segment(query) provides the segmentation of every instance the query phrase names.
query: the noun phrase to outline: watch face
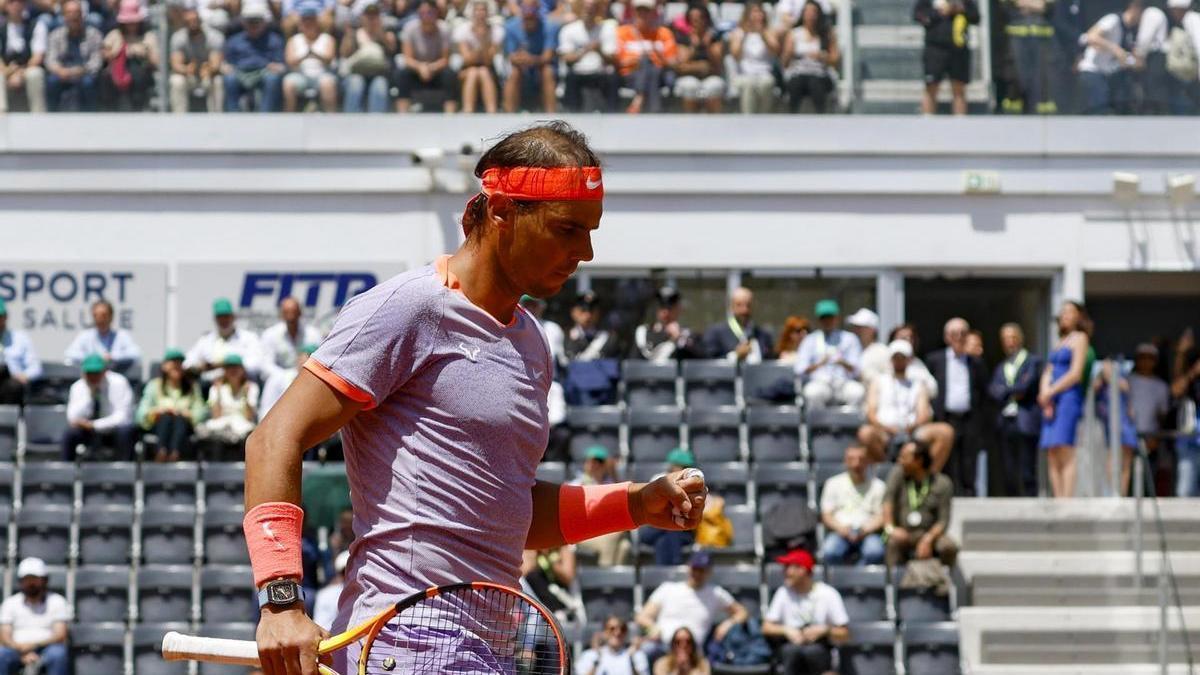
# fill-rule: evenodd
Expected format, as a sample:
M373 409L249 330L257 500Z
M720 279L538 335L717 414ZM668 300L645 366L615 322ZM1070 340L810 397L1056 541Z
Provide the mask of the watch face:
M286 583L268 585L268 596L270 604L280 605L291 604L297 600L297 596L296 592L297 586L295 583L290 582Z

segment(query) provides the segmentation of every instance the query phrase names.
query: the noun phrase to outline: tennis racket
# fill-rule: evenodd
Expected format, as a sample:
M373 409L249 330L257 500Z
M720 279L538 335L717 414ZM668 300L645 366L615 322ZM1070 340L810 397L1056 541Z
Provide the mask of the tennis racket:
M406 675L422 673L465 672L505 675L569 675L569 653L559 626L547 609L524 592L488 582L471 582L434 587L413 594L371 619L320 643L317 653L325 655L358 643L362 651L352 673L339 674L323 664L320 668L325 675ZM171 632L163 636L162 653L165 660L193 660L234 665L259 666L258 649L254 641L208 638Z

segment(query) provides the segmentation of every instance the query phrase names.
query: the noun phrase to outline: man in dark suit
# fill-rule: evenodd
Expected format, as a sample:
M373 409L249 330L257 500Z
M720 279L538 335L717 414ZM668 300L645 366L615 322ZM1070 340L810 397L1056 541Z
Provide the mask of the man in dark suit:
M727 359L736 363L757 363L774 357L772 336L768 331L754 324L752 318L753 293L748 289L740 286L731 294L730 313L725 322L718 323L709 327L704 336L703 343L707 357L715 359Z
M925 361L931 373L938 382L938 392L933 402L934 421L949 423L955 432L954 444L945 472L955 482L956 494L960 496L975 496L976 474L978 454L981 449L984 406L987 400L988 375L982 360L967 353L966 346L969 325L965 319L956 317L949 320L944 326L944 349L930 353Z
M1005 476L1003 496L1037 496L1038 443L1041 426L1041 414L1037 401L1041 373L1043 369L1043 360L1025 349L1023 331L1018 323L1005 323L1000 330L1000 340L1006 357L995 369L988 391L991 397L1001 408L997 421L999 445L998 451Z

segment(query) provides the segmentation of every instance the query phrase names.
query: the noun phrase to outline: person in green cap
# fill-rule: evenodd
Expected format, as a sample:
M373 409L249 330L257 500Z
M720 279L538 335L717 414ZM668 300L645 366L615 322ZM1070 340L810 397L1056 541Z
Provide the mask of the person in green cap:
M236 323L233 304L226 298L218 298L213 303L212 308L215 326L213 330L206 333L188 350L183 366L187 370L201 374L204 380L210 382L221 376L222 363L227 355L236 353L241 359L244 367L251 377L257 376L260 371L262 347L257 335L250 331L239 328Z
M108 370L106 360L100 354L91 354L84 358L81 365L82 377L71 385L68 396L67 411L68 427L64 432L62 440L62 457L64 461L74 461L81 445L91 454L102 447L114 448L122 459L133 459L136 432L132 422L134 403L133 391L127 379L119 374Z
M318 344L314 342L301 345L294 353L292 363L288 368L274 370L268 377L262 388L262 393L258 408L259 419L264 418L272 407L282 396L288 387L297 377L300 369L308 358L318 348Z
M144 386L135 417L137 424L145 431L152 432L159 441L154 460L158 462L177 461L183 458L191 458L191 437L196 426L204 422L208 414L206 402L193 375L183 369L184 353L178 349L170 348L164 354L159 375Z
M585 449L585 460L581 471L570 484L575 485L595 485L619 482L615 460L607 448L601 445L596 445ZM622 532L616 532L578 543L577 548L582 551L597 556L599 567L628 564L631 547L628 536Z
M0 404L19 405L23 403L26 389L31 381L38 379L42 373L42 364L27 333L20 331L9 330L7 326L7 308L4 301L0 298Z
M257 425L257 408L260 392L258 384L248 378L242 357L236 354L228 354L221 363L222 374L213 384L209 391L208 403L211 417L198 429L198 435L205 440L212 440L225 447L221 448L221 454L229 454L224 451L235 449L240 453L244 442Z
M860 380L861 343L853 333L840 328L840 309L836 300L824 299L816 303L815 312L818 328L805 337L799 348L795 364L796 375L803 381L802 393L807 407L826 407L834 404L860 408L865 396L865 388Z
M315 326L303 320L301 304L295 297L287 297L280 301L279 306L280 321L263 331L260 338L263 350L262 359L262 375L267 383L274 374L294 369L299 351L306 345L317 345L321 340L321 335ZM267 406L263 406L262 414L265 414Z
M655 565L681 565L684 561L684 548L695 542L695 531L670 531L646 526L638 530L639 543L653 547ZM691 451L681 447L670 450L665 459L665 475L675 472L698 467L694 455Z
M770 332L753 322L753 293L748 288L739 287L730 294L730 312L724 321L710 326L704 335L703 342L704 350L709 358L718 359L725 359L735 363L757 363L774 357L773 348L774 340Z

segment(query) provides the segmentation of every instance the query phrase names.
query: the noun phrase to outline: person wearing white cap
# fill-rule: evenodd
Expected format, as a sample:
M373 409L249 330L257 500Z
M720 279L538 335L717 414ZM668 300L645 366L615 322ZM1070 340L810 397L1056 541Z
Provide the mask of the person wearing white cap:
M890 353L886 343L878 341L879 317L873 310L863 307L844 319L847 329L858 337L862 350L859 365L864 385L869 386L870 382L875 376L887 373L891 370L890 359Z
M21 666L29 667L36 664L47 675L68 675L70 667L67 645L68 625L72 618L71 607L63 596L48 590L48 572L46 564L41 559L29 557L21 561L16 570L20 591L0 604L0 675L8 675Z
M313 621L326 630L330 630L333 623L336 618L338 601L344 584L346 569L349 557L349 551L341 551L334 560L334 575L323 588L317 591L312 614Z
M898 451L900 446L909 440L916 440L929 445L935 474L946 463L954 434L949 424L932 422L932 409L928 392L922 383L907 376L909 361L914 357L911 343L905 340L894 340L888 346L893 372L875 380L868 391L865 410L867 422L859 428L858 439L868 451L870 461L882 461L888 458L888 450Z

